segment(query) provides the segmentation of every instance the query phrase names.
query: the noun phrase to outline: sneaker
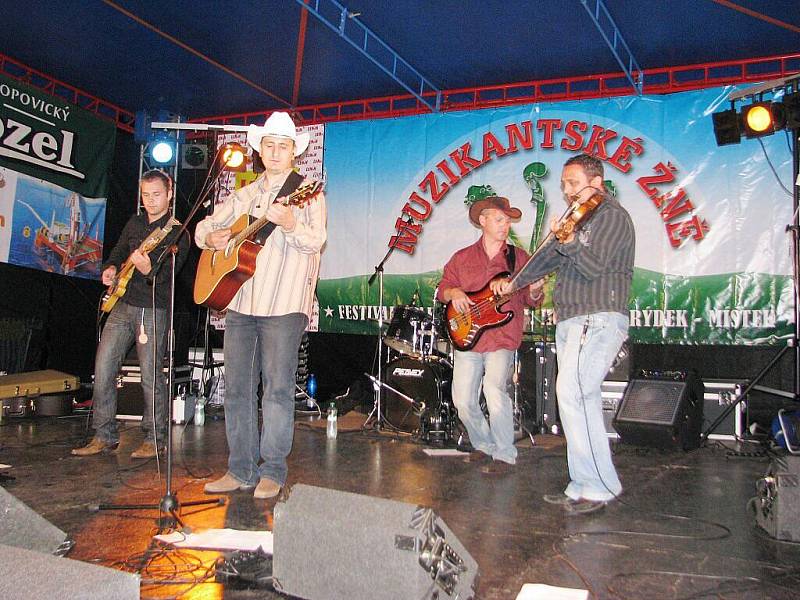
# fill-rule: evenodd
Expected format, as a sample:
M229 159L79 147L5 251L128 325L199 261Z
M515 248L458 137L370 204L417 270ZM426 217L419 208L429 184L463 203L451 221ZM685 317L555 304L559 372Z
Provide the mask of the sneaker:
M204 492L213 494L234 492L240 490L252 490L255 486L251 484L244 484L228 473L227 473L221 478L209 483L205 484L204 488Z
M157 456L158 450L154 442L150 441L144 441L138 448L131 453L131 458L136 459L148 459L153 458Z
M608 503L604 501L590 500L581 498L583 499L572 501L568 504L564 506L568 514L589 514L604 509Z
M254 498L259 499L267 499L275 497L279 494L282 486L279 484L268 478L261 478L261 479L254 492Z
M70 454L78 456L88 456L112 452L116 451L119 445L119 442L107 442L96 437L94 437L89 444L83 447L72 449Z
M543 500L547 503L555 505L567 506L576 501L566 495L562 493L563 494L547 494L543 496Z

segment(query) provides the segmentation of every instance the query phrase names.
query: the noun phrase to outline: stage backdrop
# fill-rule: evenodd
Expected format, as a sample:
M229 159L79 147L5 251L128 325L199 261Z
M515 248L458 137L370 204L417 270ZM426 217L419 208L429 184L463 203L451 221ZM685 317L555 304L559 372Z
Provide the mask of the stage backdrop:
M116 126L64 100L0 75L0 261L28 267L87 278L98 278L101 261L109 167L113 155Z
M738 145L716 147L710 114L729 107L725 100L732 87L678 94L533 105L382 120L328 124L324 146L329 233L318 291L320 332L375 333L378 314L378 280L370 288L366 282L393 242L398 245L385 263L383 315L388 320L394 306L410 303L418 290L422 305L429 307L444 264L454 251L476 241L480 232L467 221L468 205L490 193L508 197L524 214L513 227L513 242L529 250L545 234L550 217L561 215L565 207L558 183L563 161L583 151L600 157L605 165L607 183L634 219L637 239L635 269L630 309L631 339L636 342L661 343L784 344L793 330L791 238L785 230L792 218L791 183L791 156L784 131L763 140L764 151L757 140L744 140ZM540 312L534 319L534 332L544 315ZM764 157L769 156L781 183Z

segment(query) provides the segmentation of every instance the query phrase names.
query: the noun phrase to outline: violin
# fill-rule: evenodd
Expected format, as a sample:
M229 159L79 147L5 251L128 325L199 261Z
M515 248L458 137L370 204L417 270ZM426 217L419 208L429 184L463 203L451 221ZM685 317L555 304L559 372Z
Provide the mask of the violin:
M572 197L573 203L557 224L554 233L559 242L563 243L573 235L603 201L605 197L601 194L595 194L583 203L577 202L577 195Z

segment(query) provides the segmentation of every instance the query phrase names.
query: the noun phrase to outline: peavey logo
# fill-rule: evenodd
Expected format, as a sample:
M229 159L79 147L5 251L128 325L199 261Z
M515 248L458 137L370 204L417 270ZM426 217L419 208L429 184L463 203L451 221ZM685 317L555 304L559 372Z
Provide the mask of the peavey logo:
M75 169L72 160L75 138L74 132L59 129L59 134L54 134L44 131L37 131L29 125L17 121L10 117L2 117L0 121L0 156L6 157L22 161L53 171L73 176L80 179L85 179L85 174ZM14 109L36 120L44 120L16 109ZM54 127L54 123L46 122Z
M420 369L404 368L398 367L393 370L393 375L403 377L423 377L424 373L424 369Z

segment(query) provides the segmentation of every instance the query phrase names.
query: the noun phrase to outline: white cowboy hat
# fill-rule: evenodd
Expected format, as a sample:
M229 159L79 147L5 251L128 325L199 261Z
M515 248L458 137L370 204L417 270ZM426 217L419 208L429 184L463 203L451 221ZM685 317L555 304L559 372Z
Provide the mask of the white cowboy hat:
M298 133L294 123L289 114L285 112L274 112L268 117L263 126L249 125L247 132L247 143L257 152L261 151L260 145L261 141L264 136L272 136L292 139L294 142L294 153L295 157L299 156L307 149L311 136L307 133Z

